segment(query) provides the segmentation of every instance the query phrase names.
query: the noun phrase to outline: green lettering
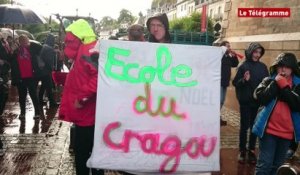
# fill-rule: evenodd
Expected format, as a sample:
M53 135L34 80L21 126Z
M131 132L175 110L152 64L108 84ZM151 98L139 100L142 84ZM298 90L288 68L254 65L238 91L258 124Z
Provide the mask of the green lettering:
M154 68L151 66L147 66L143 67L140 71L139 76L139 80L140 78L141 82L148 83L154 82L153 81L155 77L156 72L155 68Z
M170 75L169 80L166 80L165 73L170 67L172 62L172 56L169 50L166 46L160 46L157 50L156 55L157 67L149 66L145 66L140 68L139 72L137 73L137 77L129 75L131 69L139 69L140 65L136 63L130 63L126 64L122 61L115 58L117 56L129 57L132 51L124 49L112 47L109 48L108 51L107 61L105 65L105 74L109 77L122 81L126 81L130 83L152 83L157 75L157 77L159 82L165 85L171 85L179 87L186 87L195 86L199 83L196 80L188 82L177 82L177 79L182 79L190 77L192 74L192 70L189 66L181 64L174 67L170 69ZM118 67L122 68L121 73L114 72L113 69L114 67Z
M166 81L165 82L164 76L163 78L165 70L171 65L172 57L167 47L163 46L160 46L157 51L156 58L157 56L157 68L158 78L160 82L166 85L171 85L174 83ZM164 61L165 62L163 64L162 61ZM164 60L163 59L164 57Z
M124 62L119 60L115 59L115 55L119 55L127 57L131 54L130 50L120 49L121 48L110 47L108 50L108 56L107 61L105 65L105 73L106 75L115 79L120 80L122 81L127 80L127 76L124 76L124 71L122 72L123 74L118 74L111 71L113 70L111 70L113 66L117 66L124 67Z
M189 66L181 64L182 65L179 65L171 69L171 79L175 82L175 86L188 86L188 87L192 86L196 86L198 83L197 81L193 81L185 83L181 83L176 81L176 78L187 78L191 76L192 74L192 70Z
M129 64L131 63L127 64L125 68L124 69L123 74L124 74L126 78L125 78L128 82L133 83L140 83L140 78L136 78L129 76L129 70L135 68L139 68L139 65L135 63L133 64Z

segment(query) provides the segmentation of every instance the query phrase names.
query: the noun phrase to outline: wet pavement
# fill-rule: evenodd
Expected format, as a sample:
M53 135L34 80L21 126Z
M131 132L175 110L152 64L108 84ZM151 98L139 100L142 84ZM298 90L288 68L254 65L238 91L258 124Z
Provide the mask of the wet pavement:
M71 124L57 120L57 108L50 109L46 106L43 108L45 116L39 120L33 120L33 109L29 95L27 99L26 120L18 120L19 108L18 101L15 88L11 88L9 101L1 121L0 130L0 136L4 143L5 155L0 158L0 175L71 175L75 174L74 161L74 157L72 153L69 153L69 131ZM213 172L212 175L252 175L254 171L254 165L246 164L241 165L237 162L238 152L239 113L224 107L221 112L224 120L227 120L227 126L221 127L221 154L220 158L221 170L220 172ZM114 175L119 174L108 170L107 175Z

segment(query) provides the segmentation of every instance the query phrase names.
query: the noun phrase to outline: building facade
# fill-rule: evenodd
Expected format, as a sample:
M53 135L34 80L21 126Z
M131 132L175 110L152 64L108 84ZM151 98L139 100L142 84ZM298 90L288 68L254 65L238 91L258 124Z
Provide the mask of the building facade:
M259 42L266 48L265 54L261 60L263 62L270 66L280 52L292 52L300 59L300 0L294 0L285 1L279 0L257 0L253 1L241 0L226 0L222 26L223 27L221 39L230 41L233 49L240 53L244 54L244 50L250 42ZM238 17L238 8L290 8L290 17L281 18L245 17ZM226 104L232 108L236 108L237 102L235 97L234 88L229 87L228 97L234 97L232 98L227 98ZM233 77L235 73L235 70L233 70Z
M155 9L149 9L147 12L146 18L148 18L152 16L156 13L166 13L170 21L172 20L181 18L189 16L194 12L196 11L202 13L202 7L203 5L207 5L207 15L216 21L222 21L225 5L225 0L177 0L176 4L165 4L162 6Z

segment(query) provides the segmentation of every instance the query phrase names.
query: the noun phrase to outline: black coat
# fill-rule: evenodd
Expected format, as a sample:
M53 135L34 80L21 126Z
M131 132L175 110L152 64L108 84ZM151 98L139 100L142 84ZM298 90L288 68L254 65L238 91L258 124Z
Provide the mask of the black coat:
M292 88L288 87L288 86L282 89L279 88L275 80L271 77L267 77L262 81L256 89L254 93L254 95L260 105L266 106L272 100L276 98L279 100L286 102L292 111L293 112L300 112L300 107L299 109L300 103L300 85L294 85ZM275 77L275 76L276 75L272 76Z
M246 59L238 68L236 75L233 80L233 82L232 82L235 87L236 95L240 105L243 105L258 106L258 105L254 99L253 95L254 91L264 78L269 76L269 73L266 65L263 63L259 61L253 61L252 56L253 52L258 48L262 48L262 52L261 57L262 57L264 53L264 49L260 44L256 43L251 43L246 51L245 50ZM244 80L244 75L246 71L250 71L250 80L248 81Z
M56 57L56 53L54 49L55 39L53 35L52 34L48 34L48 35L45 42L42 47L40 54L40 61L44 64L43 66L39 65L39 71L38 69L39 75L39 77L50 75L53 69L53 65L55 57Z
M37 61L37 57L39 56L42 46L40 43L34 41L30 41L30 45L29 50L31 57L31 61L33 70L33 77L35 78L39 76L38 65ZM18 62L17 58L19 49L16 49L12 56L12 58L10 61L11 67L11 71L12 85L17 85L20 83L21 79L20 71Z
M237 57L235 56L231 56L228 54L224 54L223 58L222 56L221 73L221 86L224 87L228 87L229 85L231 74L231 68L233 67L237 67L239 62Z
M11 55L8 53L7 52L3 45L2 45L0 41L0 59L5 62L4 63L3 65L0 65L0 76L1 80L0 81L0 85L2 84L6 84L8 81L9 72L10 66L8 62L10 59Z
M253 93L256 88L263 79L269 75L268 70L266 65L260 62L256 62L248 60L247 60L240 65L242 66L239 66L237 73L232 83L235 87L236 93L237 98L241 106L242 105L257 105L253 97ZM244 80L244 75L246 71L250 71L250 78L249 82Z

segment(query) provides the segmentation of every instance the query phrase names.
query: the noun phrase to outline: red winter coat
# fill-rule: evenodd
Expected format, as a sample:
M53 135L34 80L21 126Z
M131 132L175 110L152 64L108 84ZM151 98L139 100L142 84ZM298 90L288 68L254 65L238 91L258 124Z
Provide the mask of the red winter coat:
M91 126L95 124L96 99L97 87L97 80L98 72L97 67L98 63L91 58L91 53L89 53L89 50L94 47L97 41L87 44L82 44L79 49L75 62L71 70L68 75L65 83L64 90L61 102L59 114L59 119L66 121L75 123L76 125L83 126ZM84 107L78 109L74 107L75 100L79 100Z

